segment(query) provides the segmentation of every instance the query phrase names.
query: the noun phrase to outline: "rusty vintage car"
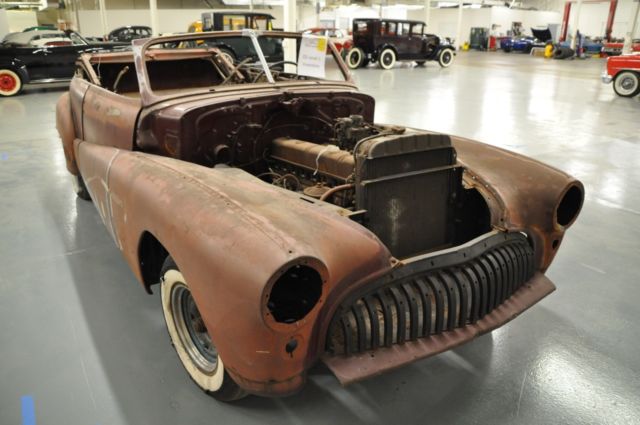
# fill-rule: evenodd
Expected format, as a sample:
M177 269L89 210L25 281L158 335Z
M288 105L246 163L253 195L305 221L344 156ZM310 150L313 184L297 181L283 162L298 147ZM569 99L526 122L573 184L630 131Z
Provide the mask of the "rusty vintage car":
M305 36L293 33L244 31L194 34L133 41L133 52L83 54L70 88L57 103L57 127L62 140L68 170L75 178L78 196L92 201L136 278L148 292L159 283L166 324L179 358L197 385L220 400L233 400L248 394L280 396L301 390L309 367L322 360L345 385L453 348L506 323L556 289L545 273L583 204L583 184L561 171L515 153L459 137L374 122L374 98L358 91L333 44L323 65L309 71ZM246 37L256 49L256 55L234 64L214 47L165 49L198 38ZM261 37L282 38L285 61L269 64L259 50ZM326 43L314 46L325 55Z

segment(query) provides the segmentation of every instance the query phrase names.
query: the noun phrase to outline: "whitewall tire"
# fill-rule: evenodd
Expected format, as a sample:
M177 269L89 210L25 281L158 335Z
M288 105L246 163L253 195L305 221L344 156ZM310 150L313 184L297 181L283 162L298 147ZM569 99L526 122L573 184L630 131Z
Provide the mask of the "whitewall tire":
M379 63L382 68L387 70L392 69L395 64L396 60L396 55L392 48L386 48L382 50L382 51L378 60Z
M361 48L355 47L350 49L346 56L346 63L350 69L356 69L363 66L364 60L364 56L365 56L364 52Z
M22 89L22 81L19 75L12 70L2 68L4 69L0 69L0 96L7 97L17 95Z
M444 49L439 53L438 58L438 62L441 67L445 68L450 66L453 61L454 55L453 51L450 49Z
M161 294L162 306L169 336L181 362L193 381L203 390L215 398L222 401L233 401L248 395L232 379L225 370L224 365L210 337L198 310L188 285L172 258L168 256L162 268Z
M636 72L630 71L623 71L616 75L613 83L613 87L616 94L623 97L632 97L640 93L640 74Z

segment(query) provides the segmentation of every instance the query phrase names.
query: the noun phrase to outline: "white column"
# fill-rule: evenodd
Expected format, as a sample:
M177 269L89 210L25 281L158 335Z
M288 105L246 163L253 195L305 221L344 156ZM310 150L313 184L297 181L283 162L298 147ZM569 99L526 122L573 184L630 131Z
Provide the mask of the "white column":
M296 0L285 0L284 5L284 31L296 31L296 19L297 15L296 6Z
M463 0L459 0L459 4L457 20L457 25L456 36L455 45L459 48L461 48L462 44L462 18Z
M633 20L629 29L630 31L626 34L623 47L623 53L631 53L632 49L632 41L636 33L638 28L638 24L640 20L640 2L638 2L635 15Z
M253 0L250 0L249 3L249 10L252 11L254 10L254 4Z
M105 0L99 0L99 9L102 28L102 32L104 36L107 36L109 32L108 27L106 12Z
M573 35L570 46L574 51L576 49L577 41L577 35L579 28L578 29L581 8L582 4L582 0L578 0L577 3L575 10L575 15L573 21L573 31L572 33Z
M157 36L159 33L159 25L157 5L157 0L149 0L150 16L151 23L152 35Z
M430 16L431 12L431 8L430 6L431 0L426 0L425 3L425 11L424 18L427 29L429 26ZM426 28L425 31L426 33Z

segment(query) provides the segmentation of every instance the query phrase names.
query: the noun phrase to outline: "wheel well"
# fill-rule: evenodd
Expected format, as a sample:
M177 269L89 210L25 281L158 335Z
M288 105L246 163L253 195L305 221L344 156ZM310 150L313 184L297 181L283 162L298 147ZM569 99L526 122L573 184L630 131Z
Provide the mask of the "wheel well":
M165 247L162 244L152 233L145 231L141 236L138 249L138 254L139 264L144 286L147 292L151 294L151 286L160 282L160 274L164 261L169 254Z

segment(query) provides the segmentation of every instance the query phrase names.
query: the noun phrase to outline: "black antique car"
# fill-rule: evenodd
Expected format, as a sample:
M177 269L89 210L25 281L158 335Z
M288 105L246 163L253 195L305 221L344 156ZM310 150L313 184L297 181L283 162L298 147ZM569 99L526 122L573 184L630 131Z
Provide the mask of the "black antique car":
M249 12L234 10L225 10L201 13L203 31L219 31L264 30L269 31L273 30L273 22L275 19L271 14L256 12ZM246 37L225 38L224 41L206 41L208 46L219 48L223 55L233 62L240 62L250 57L252 52L255 52L254 48L248 41ZM283 56L282 47L278 39L260 38L258 42L263 53L269 61L281 61Z
M427 61L437 61L443 67L448 67L452 62L455 55L455 49L448 41L440 39L437 35L425 33L426 26L424 22L418 21L387 19L354 19L353 24L353 46L347 54L346 59L348 66L352 69L366 66L368 63L377 61L382 68L391 69L397 61L415 61L418 65L422 65Z
M80 53L129 48L130 43L96 42L88 41L77 33L72 31L34 31L12 34L6 37L0 45L0 96L10 96L17 95L27 83L35 84L52 83L70 81L75 71L75 63Z

